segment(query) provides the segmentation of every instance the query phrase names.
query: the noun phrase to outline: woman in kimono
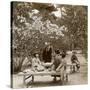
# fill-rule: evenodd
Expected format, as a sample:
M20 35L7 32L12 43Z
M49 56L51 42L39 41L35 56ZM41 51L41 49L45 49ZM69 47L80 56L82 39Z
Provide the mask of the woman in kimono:
M38 53L34 53L33 57L34 56L32 59L32 69L35 71L44 71L44 67L41 62L39 58L39 54Z

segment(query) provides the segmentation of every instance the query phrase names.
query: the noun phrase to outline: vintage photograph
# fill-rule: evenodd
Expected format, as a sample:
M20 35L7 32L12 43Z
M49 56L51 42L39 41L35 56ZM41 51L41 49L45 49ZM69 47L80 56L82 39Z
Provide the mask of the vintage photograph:
M45 3L25 2L14 1L12 2L11 3L11 88L26 88L43 87L58 86L77 85L81 85L88 84L88 45L88 31L87 33L88 25L88 7L84 5L71 5L65 4Z

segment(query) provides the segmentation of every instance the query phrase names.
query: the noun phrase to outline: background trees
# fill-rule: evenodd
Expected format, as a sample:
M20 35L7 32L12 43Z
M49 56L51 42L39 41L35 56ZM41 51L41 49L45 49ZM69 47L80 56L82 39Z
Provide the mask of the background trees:
M87 8L84 6L64 6L65 9L63 14L62 17L62 21L63 25L65 25L66 26L68 31L67 32L68 35L71 42L70 47L71 45L71 49L73 49L78 48L84 50L82 49L86 49L87 43Z

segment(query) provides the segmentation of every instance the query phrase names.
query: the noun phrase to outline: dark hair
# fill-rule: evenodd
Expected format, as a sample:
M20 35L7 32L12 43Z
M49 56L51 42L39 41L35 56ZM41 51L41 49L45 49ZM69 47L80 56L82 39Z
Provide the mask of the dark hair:
M60 50L58 49L56 50L55 51L56 54L60 54Z
M63 59L64 58L67 56L64 54L61 55Z
M63 49L62 55L61 53L62 58L65 58L66 57L66 53Z

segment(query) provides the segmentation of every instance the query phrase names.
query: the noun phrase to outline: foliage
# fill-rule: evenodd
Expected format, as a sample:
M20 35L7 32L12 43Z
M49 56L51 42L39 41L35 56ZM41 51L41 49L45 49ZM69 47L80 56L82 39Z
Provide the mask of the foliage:
M86 49L87 45L87 7L83 6L63 6L65 9L63 14L62 15L62 24L66 26L68 31L67 34L70 40L71 44L73 44L73 48L72 46L71 49L75 49L78 48L82 49Z

